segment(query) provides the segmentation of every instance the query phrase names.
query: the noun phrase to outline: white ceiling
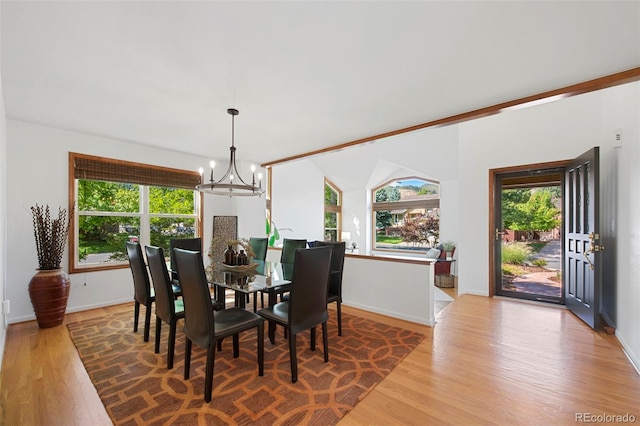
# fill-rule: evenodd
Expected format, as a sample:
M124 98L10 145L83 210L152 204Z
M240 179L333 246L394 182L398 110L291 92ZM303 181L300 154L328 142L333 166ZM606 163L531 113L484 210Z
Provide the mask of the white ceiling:
M353 1L159 2L1 1L1 71L6 114L13 118L210 157L226 157L230 143L230 116L225 112L230 106L241 110L235 122L238 158L266 162L402 128L626 70L640 65L640 1L608 1L494 2L472 1L443 2Z

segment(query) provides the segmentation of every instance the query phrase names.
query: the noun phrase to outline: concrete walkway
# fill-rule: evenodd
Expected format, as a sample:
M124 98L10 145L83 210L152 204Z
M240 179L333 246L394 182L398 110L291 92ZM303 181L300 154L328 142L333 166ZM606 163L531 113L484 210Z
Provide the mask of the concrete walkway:
M557 239L549 241L540 251L533 256L534 259L539 259L541 258L547 261L545 268L552 270L562 270L562 253L561 240Z
M556 298L561 297L562 288L560 283L553 280L562 268L562 253L561 240L557 239L549 241L538 253L531 257L534 259L543 259L547 262L544 267L548 271L530 273L513 279L511 285L508 289L512 291L522 292Z

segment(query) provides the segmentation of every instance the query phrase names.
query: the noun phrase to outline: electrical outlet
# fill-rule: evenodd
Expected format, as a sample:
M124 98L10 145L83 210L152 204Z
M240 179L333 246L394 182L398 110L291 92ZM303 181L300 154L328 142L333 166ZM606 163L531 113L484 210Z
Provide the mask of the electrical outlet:
M5 314L9 314L10 312L10 301L8 300L4 300L6 301L2 301L2 313Z
M620 129L616 129L614 132L614 136L613 147L620 148L618 147L622 147L622 130Z

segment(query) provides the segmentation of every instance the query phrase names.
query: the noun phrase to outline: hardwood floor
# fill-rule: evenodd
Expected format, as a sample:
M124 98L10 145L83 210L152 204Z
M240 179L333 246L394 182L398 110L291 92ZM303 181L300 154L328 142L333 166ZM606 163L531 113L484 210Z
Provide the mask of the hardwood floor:
M631 414L640 422L640 378L624 354L614 336L593 332L566 310L501 299L464 295L446 307L438 317L437 325L431 328L345 307L345 312L424 332L427 337L398 367L341 420L340 425L511 424L575 424L576 413L619 415ZM111 425L110 421L69 337L66 326L40 331L34 321L9 326L0 382L0 425ZM132 311L132 306L128 304L67 315L65 322L73 322L114 310Z

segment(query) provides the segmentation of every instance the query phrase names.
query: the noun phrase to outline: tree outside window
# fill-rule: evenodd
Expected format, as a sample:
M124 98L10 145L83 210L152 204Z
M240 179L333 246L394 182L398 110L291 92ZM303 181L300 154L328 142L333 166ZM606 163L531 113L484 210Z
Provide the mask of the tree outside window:
M69 200L70 208L75 208L76 221L71 224L70 236L69 272L75 272L128 267L125 242L130 241L162 247L167 257L169 253L169 239L174 238L187 238L198 236L201 222L198 206L199 194L194 188L201 178L197 172L185 171L80 154L70 153L69 158L73 172L70 176L70 188L74 188Z
M342 192L337 186L327 179L325 177L325 182L324 199L325 203L324 216L324 241L339 241L342 227L341 219L342 215Z
M78 244L77 249L79 265L106 264L123 262L127 260L125 245L126 241L139 241L145 244L162 247L165 253L169 254L169 238L194 238L196 229L196 217L194 191L185 189L160 187L87 180L78 180ZM141 226L145 226L148 232L141 232ZM141 204L140 199L147 199L148 203Z
M435 244L439 238L439 184L425 179L411 177L390 181L374 189L372 194L374 201L373 205L375 242L374 249L407 251L411 250L424 251Z

